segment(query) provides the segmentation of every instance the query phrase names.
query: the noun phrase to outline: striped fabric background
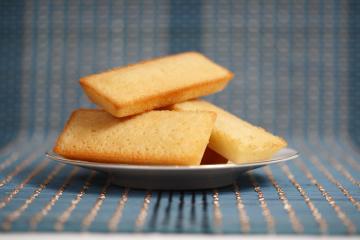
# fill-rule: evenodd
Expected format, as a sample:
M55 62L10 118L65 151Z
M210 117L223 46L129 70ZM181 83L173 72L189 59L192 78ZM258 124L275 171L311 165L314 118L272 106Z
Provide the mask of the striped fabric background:
M1 0L0 5L0 205L0 231L84 231L117 232L226 233L359 234L360 228L359 154L360 138L360 65L360 2L355 0L342 1L334 0L278 0L178 1L174 0L112 1L63 0L55 1L36 0L22 1ZM207 99L254 123L285 137L291 146L301 152L300 160L256 170L246 175L232 186L205 191L146 191L122 188L112 185L105 175L52 162L44 158L44 152L50 148L72 110L79 107L95 107L89 103L79 87L78 80L81 76L143 59L188 50L199 50L236 73L235 78L226 90Z

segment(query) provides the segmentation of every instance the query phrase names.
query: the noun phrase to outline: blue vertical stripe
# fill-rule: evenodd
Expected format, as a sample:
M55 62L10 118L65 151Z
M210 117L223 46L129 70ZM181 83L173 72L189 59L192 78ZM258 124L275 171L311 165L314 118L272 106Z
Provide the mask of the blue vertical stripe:
M279 88L278 80L279 74L278 75L279 69L279 58L278 47L279 49L278 42L278 35L279 23L278 25L279 19L279 15L278 11L279 5L278 0L274 0L276 1L273 4L273 12L275 20L274 21L273 25L274 33L273 32L274 40L274 50L273 48L274 54L273 67L274 71L273 84L273 106L272 108L273 112L272 117L273 115L272 121L273 119L273 131L276 133L278 129L277 121L278 117L278 113L277 109L278 103L278 94L277 92Z
M154 0L155 10L154 19L154 23L153 30L155 38L154 41L154 48L155 54L154 56L158 54L158 41L160 41L160 38L158 30L159 18L158 19L159 15L158 13L159 11L159 4L157 0Z
M305 0L304 7L305 16L304 17L304 36L305 40L304 53L304 93L303 91L304 99L304 113L303 120L304 118L303 125L303 133L304 139L308 139L308 135L309 115L309 63L309 12L309 0Z
M318 122L317 127L319 136L322 137L324 136L324 130L323 126L324 118L324 69L324 32L325 34L324 27L324 2L325 1L321 0L319 2L319 51L318 82L319 92L318 111L317 116L318 114Z
M54 37L53 32L53 5L52 1L48 1L48 12L47 16L48 20L47 28L48 34L47 33L48 44L47 53L46 74L46 90L45 95L46 99L50 99L51 93L50 91L52 82L53 66L53 57L52 53L53 49L53 41ZM48 136L50 124L50 120L51 110L50 101L45 101L46 105L45 106L45 112L49 114L45 114L45 126L40 126L45 128L45 136ZM57 109L58 112L61 109Z
M98 6L98 2L99 1L95 0L93 2L93 22L92 26L93 30L93 39L92 44L93 42L92 49L92 72L95 73L98 71L98 37L99 39L98 32L98 10L97 12Z
M235 1L231 0L229 2L229 15L227 16L229 27L228 26L230 42L228 45L228 49L229 66L230 70L234 71L234 57L233 53L234 45L233 43L238 40L234 38L234 34L233 34L236 29L234 29L233 19L234 17L234 2ZM229 111L239 112L239 109L233 109L233 104L231 103L239 101L238 96L236 96L236 94L234 98L234 88L231 84L228 90L227 103L227 107ZM239 80L238 76L235 75L235 79ZM235 105L238 106L238 104Z
M137 41L138 45L137 57L140 61L142 55L143 49L143 24L143 12L144 4L143 0L141 0L139 6L137 18L138 20L138 37Z
M80 78L82 73L81 72L83 49L83 43L82 45L83 39L83 11L82 7L83 5L83 1L81 0L79 0L79 6L78 4L79 10L78 14L79 18L79 19L77 23L77 34L78 40L77 59L77 63L78 61L77 68L77 76L78 80ZM77 96L77 105L78 107L81 106L81 98L82 94L81 89L82 88L78 87Z
M23 50L22 46L23 42L24 28L24 23L25 1L16 1L7 0L1 1L0 8L0 80L1 84L4 88L0 95L0 127L1 131L0 144L0 148L10 141L14 139L19 131L20 123L20 112L21 102L19 99L21 95L22 64ZM30 78L26 79L30 82Z
M174 53L192 50L197 51L201 51L201 10L202 2L199 0L193 0L187 1L183 3L180 1L174 0L170 0L170 41L169 52Z
M349 0L348 10L349 10L348 18L349 36L349 43L348 47L349 57L348 62L349 66L348 83L348 93L347 93L349 97L348 102L349 115L348 130L352 141L356 147L360 148L360 87L360 76L359 72L360 66L360 48L359 44L360 40L360 6L359 1L355 0Z
M250 30L248 21L249 17L249 2L245 1L244 11L243 20L245 25L244 38L243 37L244 45L244 68L243 70L245 74L244 73L245 76L243 80L244 82L244 92L242 100L243 100L244 106L244 118L246 119L248 116L248 95L249 97L248 90L249 79L248 72L248 61L249 53L248 55L249 36Z
M37 58L37 53L38 47L37 43L38 39L38 30L37 26L38 22L38 15L39 9L38 11L39 5L38 0L34 0L33 4L34 10L33 9L32 28L32 53L31 70L30 81L32 82L31 86L30 97L29 102L34 103L36 98L37 91L36 86L36 80ZM30 104L32 105L29 109L29 117L30 121L29 128L29 136L33 136L35 128L35 111L36 107L35 104Z
M212 21L212 27L211 25L212 31L212 49L212 57L216 60L218 57L218 17L218 2L217 0L213 0L212 3L213 6L212 11L212 16L213 14ZM213 102L216 103L217 103L217 95L213 95L215 96L211 96Z
M68 54L68 39L69 31L68 33L69 17L68 11L69 9L69 0L65 0L64 3L64 16L63 37L63 46L62 53L61 74L62 81L61 82L61 101L62 99L61 106L61 119L60 123L62 127L66 119L67 118L66 113L68 113L68 97L66 93L66 90L68 86L67 66Z
M109 17L108 15L107 26L108 35L107 37L108 41L107 46L107 67L109 68L113 67L113 27L113 2L112 0L108 0L108 6L107 4L108 11Z
M124 2L124 8L123 15L124 13L123 20L124 24L123 39L123 59L125 64L128 64L128 1L126 0Z
M334 94L333 103L334 108L333 115L333 120L332 131L334 135L338 135L339 134L339 130L338 126L340 126L339 117L340 113L341 114L339 110L340 96L339 91L340 93L340 84L342 80L339 77L339 60L338 62L339 54L339 32L340 26L339 22L340 20L339 18L340 2L336 0L333 0L333 21L334 19L333 32L334 47L333 52L333 82L334 80L333 89L333 96Z
M288 70L288 101L289 99L288 108L288 129L287 134L292 137L293 121L293 106L294 108L293 99L293 76L294 72L293 65L293 27L294 29L293 22L293 13L294 15L293 8L293 2L294 1L290 0L288 2L288 11L289 15L288 24L288 32L289 36L288 37L289 45L289 49Z
M257 60L259 68L257 76L257 85L258 97L259 101L258 102L259 106L257 116L257 121L256 119L257 124L262 125L263 123L263 86L265 81L269 81L267 79L263 79L263 68L264 62L263 55L264 43L263 39L265 35L264 22L264 2L263 0L259 0L259 11L258 16L260 24L259 29L258 46L257 51Z

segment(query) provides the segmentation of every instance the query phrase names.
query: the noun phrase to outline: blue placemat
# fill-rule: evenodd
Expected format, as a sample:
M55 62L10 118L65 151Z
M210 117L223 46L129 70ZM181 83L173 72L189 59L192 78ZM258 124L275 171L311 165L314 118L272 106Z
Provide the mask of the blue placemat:
M168 1L164 0L144 1L50 1L40 0L18 1L2 0L0 4L0 190L0 231L65 231L126 232L201 233L358 234L360 230L359 152L360 136L359 105L360 101L359 68L359 17L360 3L356 1L284 1L280 0L268 1ZM79 107L92 107L80 89L78 80L81 76L143 59L189 50L200 51L235 72L235 78L226 90L206 98L249 121L287 138L290 146L301 151L300 159L286 164L259 169L245 175L230 187L202 191L146 191L122 188L111 184L105 175L52 162L44 158L44 152L52 147L53 142L72 110Z

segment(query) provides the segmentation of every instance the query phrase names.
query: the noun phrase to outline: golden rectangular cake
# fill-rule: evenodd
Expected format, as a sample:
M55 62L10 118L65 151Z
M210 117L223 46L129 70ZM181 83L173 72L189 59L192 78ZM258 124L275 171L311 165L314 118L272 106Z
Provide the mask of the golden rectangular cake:
M217 114L215 125L210 138L209 147L229 160L235 163L241 163L254 162L268 159L275 153L286 146L287 144L285 140L268 132L262 128L253 125L222 109L204 100L193 100L173 105L170 108L174 110L187 111L211 111Z
M113 116L102 110L79 109L73 112L64 129L60 135L53 150L57 153L67 158L99 162L154 165L199 165L209 140L210 136L216 117L216 113L206 112L149 111L145 113L120 119Z
M120 117L129 116L180 102L220 91L225 87L232 77L233 73L215 63L200 53L192 52L186 52L184 53L148 60L131 65L117 68L104 72L87 76L80 79L80 84L90 100L116 117Z

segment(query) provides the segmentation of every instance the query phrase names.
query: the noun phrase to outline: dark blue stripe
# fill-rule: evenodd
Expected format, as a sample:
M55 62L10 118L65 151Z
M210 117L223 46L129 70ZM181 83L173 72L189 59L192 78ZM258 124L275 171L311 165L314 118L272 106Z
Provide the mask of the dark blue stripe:
M228 48L229 64L230 70L234 71L234 54L233 56L234 48L234 44L233 44L236 40L233 33L234 31L233 18L235 17L234 14L234 1L230 0L230 9L229 16L227 16L228 20L229 28L229 33L230 43L228 44ZM234 113L238 113L239 109L233 109L233 103L234 103L239 100L238 99L238 95L237 97L236 94L234 99L234 88L233 84L235 83L230 83L230 84L229 88L228 86L227 107L229 111L233 111ZM238 106L237 103L236 106Z
M158 46L158 42L160 39L160 37L158 35L159 32L158 32L159 12L159 5L158 1L155 0L154 6L155 4L154 24L153 28L155 40L154 43L154 48L155 54L159 54L157 52Z
M143 0L141 0L139 4L138 15L138 47L137 56L138 60L140 60L142 55L143 49L143 26L142 28L143 20L143 10L144 6Z
M129 1L125 0L124 4L123 13L124 28L123 43L123 59L125 64L128 64L128 2Z
M245 0L243 19L245 27L245 31L243 35L244 47L245 52L244 53L244 62L243 66L244 68L243 70L245 74L244 75L244 80L243 78L244 84L244 92L243 96L244 110L244 115L245 121L248 117L248 100L247 102L248 96L248 81L249 83L248 74L248 59L249 53L248 49L249 37L250 30L248 22L249 16L249 2Z
M24 1L18 1L7 0L1 1L0 10L0 81L2 85L0 96L0 117L1 121L0 126L1 130L0 137L0 147L14 139L19 129L20 123L20 113L21 101L20 96L21 86L22 58L23 54L22 50L23 38L23 27L24 5Z
M279 5L277 0L275 0L273 12L275 20L274 21L273 25L274 37L273 36L274 44L274 52L273 67L274 71L273 82L273 104L272 108L273 112L272 116L273 116L272 120L273 130L276 134L278 128L277 123L278 116L277 114L278 98L278 94L279 86L278 81L279 73L278 75L279 69L279 63L278 42L278 31L279 17L278 15Z
M192 50L201 51L201 36L202 32L201 23L201 8L202 2L199 0L190 0L184 1L170 0L170 44L169 49L171 53L174 53Z
M108 7L109 15L107 23L108 36L107 41L108 39L107 50L107 67L110 68L114 66L112 66L113 58L113 54L112 56L113 48L113 9L113 2L112 0L108 0Z
M288 1L288 10L289 14L288 25L288 33L289 49L288 70L288 83L289 81L288 88L288 101L289 99L288 108L288 129L287 134L292 137L293 121L293 91L293 76L294 72L293 65L293 17L294 10L293 12L293 1Z
M32 44L31 49L32 47L31 69L30 80L32 84L31 85L30 97L29 101L30 103L34 103L36 98L35 98L37 93L36 84L36 80L37 58L37 53L38 29L37 25L38 23L38 19L39 5L38 0L34 0L32 24ZM35 111L36 107L35 104L31 104L31 107L29 107L29 121L30 119L29 128L29 135L33 137L35 126Z
M78 5L79 9L78 16L79 14L79 19L77 23L77 35L78 39L77 62L77 74L78 80L81 76L81 72L83 48L83 30L82 32L83 24L83 12L82 10L83 2L84 1L80 0ZM80 87L78 87L77 92L77 106L79 106L81 105L81 101L82 91Z
M54 40L53 31L53 6L52 1L48 1L48 9L47 16L48 20L47 25L48 35L47 33L48 45L47 51L46 76L46 91L45 96L48 101L45 101L45 112L48 114L45 114L45 126L43 126L45 131L45 136L48 136L50 122L50 118L52 110L50 105L51 101L49 100L51 96L50 86L52 82L53 56L52 57L53 45L53 38Z
M68 86L67 83L69 79L68 80L67 71L67 64L68 54L67 56L68 50L68 26L69 18L68 14L69 6L69 1L65 0L64 5L64 18L63 41L63 52L61 70L62 81L61 82L61 96L62 100L61 107L61 121L60 125L63 126L65 121L67 117L67 111L70 109L67 109L68 105L67 103L68 101L68 97L66 94L66 90Z
M339 119L339 115L341 114L339 110L340 98L340 86L341 80L339 77L339 60L338 62L339 54L339 21L340 21L339 16L340 2L336 0L333 0L333 23L334 21L333 28L333 38L334 42L333 57L333 79L334 83L333 90L334 97L333 104L334 109L333 114L333 124L332 126L333 130L333 134L339 135L339 128L340 124Z
M218 52L219 44L219 35L218 31L219 25L218 27L219 17L218 8L219 2L218 0L214 0L213 3L214 4L213 11L213 27L212 25L213 31L213 43L212 48L213 46L212 52L213 50L213 55L212 57L216 60L219 56ZM214 103L218 104L218 94L216 94L212 96L212 99Z
M360 5L358 0L349 0L349 12L348 16L349 32L348 56L349 56L348 62L349 66L348 87L348 94L349 98L348 102L349 116L349 134L354 144L360 149L360 83L360 76L359 72L360 66L360 14Z
M308 95L309 89L309 2L310 1L306 0L304 4L305 11L304 22L305 20L304 33L305 42L304 51L304 93L303 91L304 97L304 114L303 129L304 139L308 139L309 118L309 93Z
M264 124L263 117L263 89L264 81L267 81L267 79L263 79L263 75L264 61L263 62L264 43L263 39L265 35L264 22L264 1L262 0L260 1L259 2L259 10L258 14L259 22L259 28L258 45L259 45L257 49L257 63L259 67L258 73L257 76L257 87L258 95L259 103L258 101L259 107L258 109L256 123L260 125Z
M324 1L322 0L318 3L320 4L319 9L319 58L318 83L319 87L318 92L319 96L318 105L319 106L317 116L318 114L318 135L323 138L324 132L323 124L324 120L324 85L324 43L325 45L324 38L324 33L325 35L324 26Z
M98 4L97 6L98 1L94 0L93 3L92 9L93 11L93 26L92 24L93 32L92 51L93 58L92 61L92 72L95 73L98 71L98 36L97 32L98 24L98 14L97 10L98 8Z

